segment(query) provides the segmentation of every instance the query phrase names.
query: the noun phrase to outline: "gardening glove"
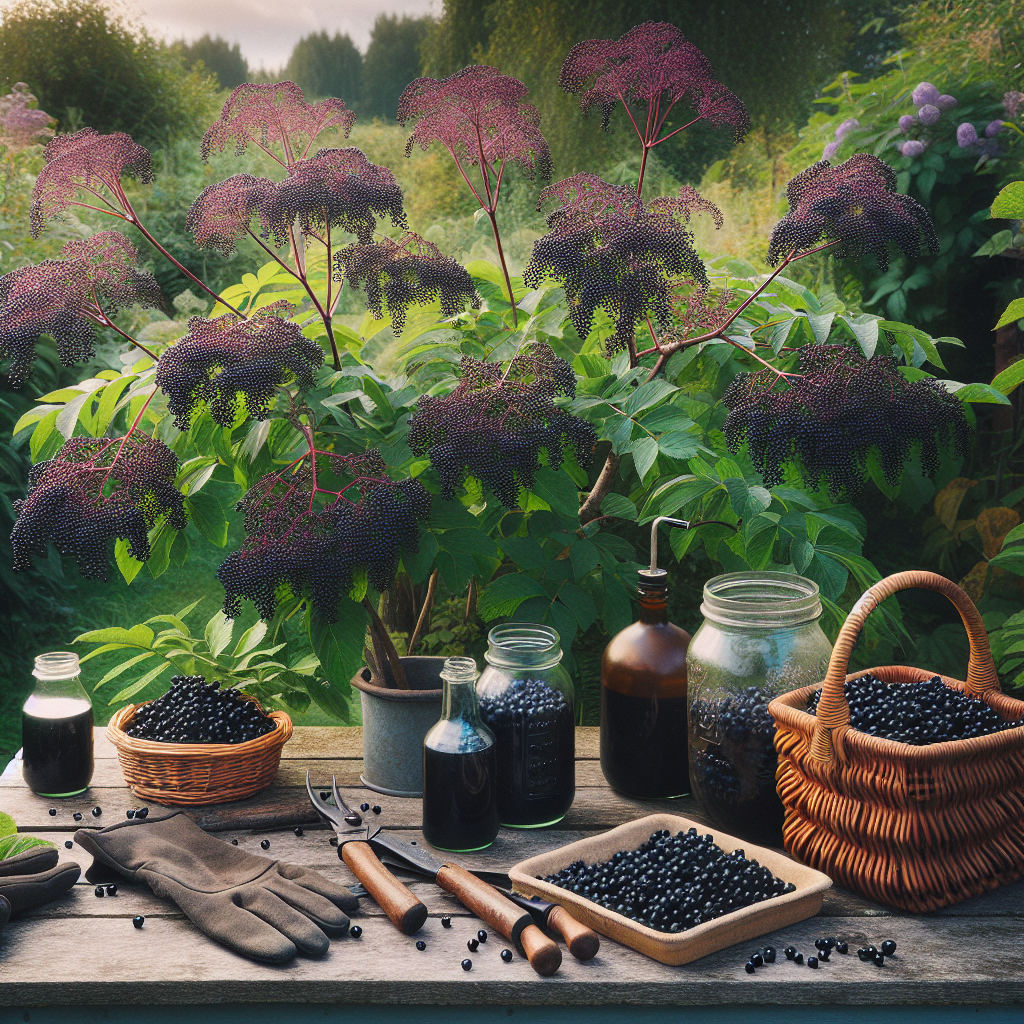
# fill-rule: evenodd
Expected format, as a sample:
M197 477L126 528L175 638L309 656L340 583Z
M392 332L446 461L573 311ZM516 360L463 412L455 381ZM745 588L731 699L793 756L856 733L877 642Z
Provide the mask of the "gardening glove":
M72 888L80 876L81 868L77 863L71 862L58 866L58 850L50 845L32 847L19 854L0 860L0 894L10 906L9 916L52 902ZM0 905L0 918L3 918L3 909Z
M287 963L299 952L309 956L322 956L329 948L329 936L345 935L350 922L345 912L356 909L358 901L348 889L307 868L252 855L206 833L181 811L164 817L122 822L98 831L78 830L75 840L101 863L129 878L145 882L156 895L172 900L204 934L243 956L270 963Z

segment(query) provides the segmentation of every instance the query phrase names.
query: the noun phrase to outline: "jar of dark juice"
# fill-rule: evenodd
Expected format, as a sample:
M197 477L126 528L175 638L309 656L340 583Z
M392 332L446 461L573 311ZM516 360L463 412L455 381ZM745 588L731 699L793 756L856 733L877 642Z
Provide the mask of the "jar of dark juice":
M81 682L78 654L64 652L52 652L35 657L35 688L24 704L22 714L23 775L28 786L39 795L50 797L68 797L80 794L89 786L93 773L93 711L91 702Z
M786 572L742 572L715 577L705 585L701 611L705 619L691 641L687 652L690 776L694 796L715 825L727 833L761 845L782 846L783 807L776 790L775 726L767 706L774 697L825 678L832 647L819 625L821 606L818 585L808 579Z
M482 719L496 737L498 772L498 807L502 825L513 827L539 827L552 824L564 817L575 796L575 730L573 685L561 661L560 635L553 628L540 624L510 623L491 629L486 657L488 665L477 683Z
M442 717L425 735L423 757L423 834L429 844L445 851L464 852L485 848L493 842L499 830L496 783L497 768L495 739L489 729L481 722L475 685L477 674L476 663L472 658L457 657L447 659L441 673L443 684Z

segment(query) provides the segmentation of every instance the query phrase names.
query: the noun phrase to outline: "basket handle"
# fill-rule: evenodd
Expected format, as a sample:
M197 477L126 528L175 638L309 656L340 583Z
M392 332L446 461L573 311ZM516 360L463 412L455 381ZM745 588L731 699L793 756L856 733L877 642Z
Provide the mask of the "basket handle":
M833 730L843 732L849 728L850 712L845 697L845 683L850 657L868 615L887 598L902 590L916 588L930 589L948 598L957 609L966 628L970 644L970 652L965 690L968 695L976 698L987 692L1001 690L990 650L987 632L977 608L965 592L956 584L944 577L930 571L912 570L891 575L868 589L854 605L841 629L833 650L822 689L810 751L813 759L828 764L836 759Z

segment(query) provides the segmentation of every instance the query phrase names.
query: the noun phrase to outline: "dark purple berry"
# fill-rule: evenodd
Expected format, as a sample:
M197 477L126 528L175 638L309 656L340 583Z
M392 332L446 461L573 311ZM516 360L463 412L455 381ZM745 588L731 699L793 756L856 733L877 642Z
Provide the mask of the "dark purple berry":
M447 915L441 916L441 923L442 927L447 929L451 928L452 923L451 921L451 917Z
M269 839L265 839L261 841L260 845L263 850L266 850L270 848L270 843Z
M294 835L297 837L302 837L304 834L304 830L300 827L296 827L294 830Z
M812 969L817 969L819 961L817 957L813 956L808 956L807 961L807 966Z
M364 812L364 813L370 810L370 804L366 802L360 803L360 811Z
M69 840L67 840L64 844L65 848L69 850L73 848L73 842Z
M105 888L101 885L97 885L94 890L94 895L97 897L105 897Z
M462 960L461 965L463 970L469 972L472 968L472 960L468 958Z
M470 952L477 952L479 945L479 940L474 938L467 941L467 947Z
M488 937L488 933L484 930L480 929L477 933L477 938L480 943L486 943Z
M423 952L426 948L426 943L422 940L418 940L416 943L416 949Z
M102 813L102 809L98 806L94 806L91 810L92 817L99 817Z
M747 961L744 966L746 973L750 974L754 974L756 970L755 964L751 961Z
M892 940L884 940L880 947L880 951L885 957L890 957L896 953L896 942Z
M373 814L378 815L382 813L382 809L380 805L374 805L371 810Z
M513 952L510 948L505 948L501 950L500 957L504 962L508 963L512 961L513 957Z
M145 919L143 915L136 915L132 920L133 926L137 929L142 929Z
M351 927L349 933L351 937L355 939L359 939L363 933L361 927L357 925Z

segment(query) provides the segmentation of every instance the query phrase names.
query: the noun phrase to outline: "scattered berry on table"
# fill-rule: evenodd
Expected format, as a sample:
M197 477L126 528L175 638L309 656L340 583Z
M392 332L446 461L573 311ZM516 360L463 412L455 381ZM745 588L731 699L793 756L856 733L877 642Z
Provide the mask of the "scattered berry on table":
M320 791L319 795L321 800L326 801L330 798L331 794L327 791Z
M797 952L796 948L793 946L787 946L784 951L785 958L789 960L793 960Z
M426 943L422 940L418 940L416 943L416 949L423 952L426 948Z
M818 954L818 959L823 962L829 961L831 953L831 950L826 946L820 950Z
M470 952L477 952L479 945L479 940L473 938L467 941L467 947Z
M894 940L886 940L881 943L880 951L884 956L889 957L895 954L897 946Z
M441 917L441 923L442 927L447 929L451 928L451 916L445 915Z
M477 938L480 943L486 943L488 937L488 933L484 930L480 929L477 933Z
M300 827L296 827L294 830L294 835L297 837L302 837L304 834L304 830Z
M357 925L352 926L349 933L352 938L359 939L362 934L362 928Z
M133 926L137 929L142 929L145 919L143 915L136 915L132 920Z
M916 746L976 737L1022 726L1024 720L1007 721L984 701L946 687L938 676L919 682L892 685L868 673L845 684L845 696L850 708L850 723L853 728L871 735ZM820 696L819 690L812 695L807 710L814 715Z
M360 803L360 811L365 812L370 811L370 804L366 802Z
M64 846L65 844L65 848L69 850L73 848L73 842L69 840L66 840Z
M872 958L874 963L878 967L884 966L885 960L885 956L880 951Z
M260 845L263 850L266 850L270 848L270 843L269 839L265 839L261 841Z
M804 957L801 952L797 952L793 958L793 961L797 964L804 964Z
M221 689L218 681L207 683L204 676L177 676L171 679L171 688L159 698L139 708L125 732L132 737L171 743L238 743L254 739L275 730L276 722L263 713L255 703L232 688Z
M72 816L74 821L81 821L83 818L83 813L75 811Z
M462 960L461 965L463 970L469 972L472 968L472 960L468 958Z
M763 954L764 962L770 964L775 962L777 954L774 948L769 946L764 949Z
M105 886L106 894L108 896L117 896L117 884L109 884Z
M817 957L813 956L808 956L807 961L807 966L812 969L817 969L819 961Z
M130 820L135 818L135 809L130 808L126 810L126 818Z
M382 813L382 809L380 805L374 805L371 809L373 814L378 815Z
M755 953L750 956L750 962L754 964L755 967L763 966L765 962L763 957L761 953Z
M751 961L747 961L744 966L746 973L750 974L754 974L756 970L755 964Z
M237 838L231 840L231 844L234 846L238 846L238 840Z
M91 813L93 817L98 817L102 815L102 810L100 806L95 806L91 809Z
M836 949L839 953L844 955L848 953L848 943L844 941L838 941L836 944Z
M510 948L505 948L501 950L500 957L504 962L508 963L512 961L513 957L513 952Z
M48 812L50 816L56 816L57 812L56 808L51 807Z
M97 885L94 890L95 897L105 897L105 892L104 887L101 885Z
M621 851L605 862L591 865L579 860L544 880L660 932L678 933L731 912L794 890L795 886L778 878L755 860L748 860L741 849L727 853L715 844L710 834L701 836L693 829L673 835L666 830L657 831L637 850Z
M145 819L148 817L149 811L148 807L143 807L136 810L135 815L136 819Z

